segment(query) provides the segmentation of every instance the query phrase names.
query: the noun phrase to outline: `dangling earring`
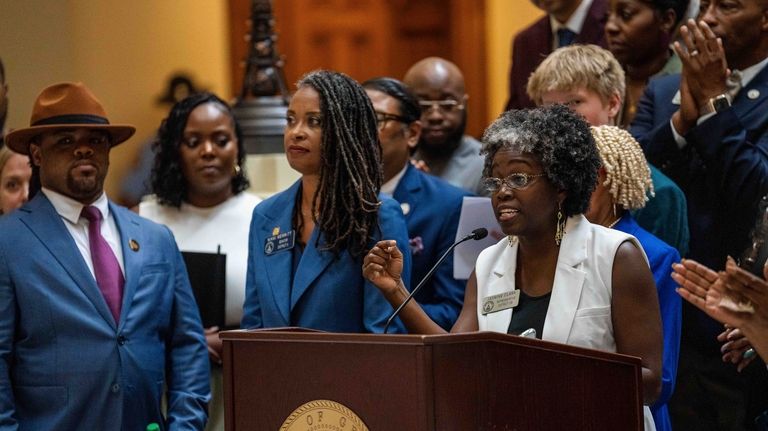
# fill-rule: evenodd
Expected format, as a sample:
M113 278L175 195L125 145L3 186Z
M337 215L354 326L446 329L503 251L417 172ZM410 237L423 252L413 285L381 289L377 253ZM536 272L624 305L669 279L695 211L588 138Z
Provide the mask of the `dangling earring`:
M557 222L555 238L556 245L559 247L560 246L565 233L565 225L566 221L561 210L561 203L558 203Z
M241 172L241 166L240 168L239 164L235 164L233 170L235 176L239 175Z

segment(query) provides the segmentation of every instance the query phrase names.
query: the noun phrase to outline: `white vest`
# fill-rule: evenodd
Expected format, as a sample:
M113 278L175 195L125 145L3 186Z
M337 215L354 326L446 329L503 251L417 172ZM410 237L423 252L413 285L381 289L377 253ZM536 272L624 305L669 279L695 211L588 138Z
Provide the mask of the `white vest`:
M611 315L612 281L613 261L619 246L626 241L631 241L642 251L640 244L632 235L589 223L582 214L568 218L566 224L565 235L560 247L551 297L543 329L542 340L555 342L611 352L616 351ZM517 241L511 246L505 237L499 243L483 250L476 261L475 272L477 283L477 314L479 330L506 333L511 320L513 308L483 315L483 299L500 293L514 291L517 249ZM655 430L650 410L646 405L644 409L645 431Z

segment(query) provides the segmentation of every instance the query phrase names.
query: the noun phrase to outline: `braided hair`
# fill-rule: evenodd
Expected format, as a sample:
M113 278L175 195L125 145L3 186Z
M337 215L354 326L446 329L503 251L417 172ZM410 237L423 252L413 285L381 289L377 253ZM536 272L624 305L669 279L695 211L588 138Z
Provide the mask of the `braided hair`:
M596 127L592 126L591 130L604 168L606 172L606 180L603 185L607 188L615 203L628 210L643 208L648 198L646 190L653 196L653 185L650 175L650 169L640 146L630 133L623 129L613 126L604 126Z
M319 235L315 245L321 250L333 252L336 256L345 249L354 257L358 257L366 252L378 226L378 210L380 203L377 196L382 183L381 150L378 138L375 114L369 98L361 86L347 75L334 71L319 70L308 73L298 81L297 88L310 87L319 94L322 123L321 162L319 185L312 199L312 213L316 218L316 224L325 241L322 247L319 243Z

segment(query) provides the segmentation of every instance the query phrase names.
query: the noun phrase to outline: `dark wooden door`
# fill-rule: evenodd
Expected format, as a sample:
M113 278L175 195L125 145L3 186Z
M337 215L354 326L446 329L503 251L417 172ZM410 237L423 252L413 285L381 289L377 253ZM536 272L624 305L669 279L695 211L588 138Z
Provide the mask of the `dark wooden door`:
M469 99L467 132L478 137L486 125L486 90L485 80L486 60L485 49L484 0L274 0L273 5L278 35L277 49L285 58L285 70L289 88L306 72L319 68L341 71L360 81L378 76L391 76L400 79L412 64L426 56L439 56L455 62L464 72ZM243 59L247 57L250 7L250 0L229 0L232 89L234 95L239 92L244 74Z

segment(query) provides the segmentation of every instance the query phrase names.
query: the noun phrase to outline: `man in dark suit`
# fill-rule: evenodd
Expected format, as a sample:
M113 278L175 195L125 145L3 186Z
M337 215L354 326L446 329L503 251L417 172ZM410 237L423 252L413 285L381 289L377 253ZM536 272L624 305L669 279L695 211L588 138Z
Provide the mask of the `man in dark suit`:
M381 192L391 194L400 204L406 220L412 257L412 287L416 286L440 257L454 243L463 199L469 193L438 178L420 171L410 163L410 154L418 143L421 130L419 102L401 81L390 78L378 78L364 82L363 86L372 102L376 114L383 157L384 182ZM466 281L453 278L453 257L449 255L415 297L429 317L446 330L450 330L458 316L463 304Z
M534 107L534 102L528 97L526 89L529 76L536 68L554 49L574 43L599 45L604 48L608 45L603 34L608 14L608 0L531 0L536 6L545 11L546 15L516 35L513 42L509 80L509 98L506 105L506 110Z
M683 64L682 73L651 81L640 103L631 131L642 144L649 161L659 167L682 188L687 197L690 233L690 257L713 269L723 269L727 255L738 257L750 246L749 233L755 222L757 203L768 190L768 67L768 26L765 22L768 11L768 0L704 0L702 4L700 23L690 21L680 29L684 44L676 44L675 48ZM670 405L674 428L681 429L743 429L760 411L767 408L765 370L762 365L753 365L740 375L720 361L719 345L713 337L724 328L687 303L684 308L682 341L677 390Z
M0 219L0 411L0 430L143 430L153 422L168 430L203 430L207 418L206 408L210 395L207 349L199 316L180 253L169 230L108 201L103 189L111 147L128 139L136 130L131 126L110 124L100 103L84 85L63 82L43 89L34 106L30 126L7 134L6 143L12 150L31 156L35 197L21 208ZM162 416L161 399L167 399L167 419Z

